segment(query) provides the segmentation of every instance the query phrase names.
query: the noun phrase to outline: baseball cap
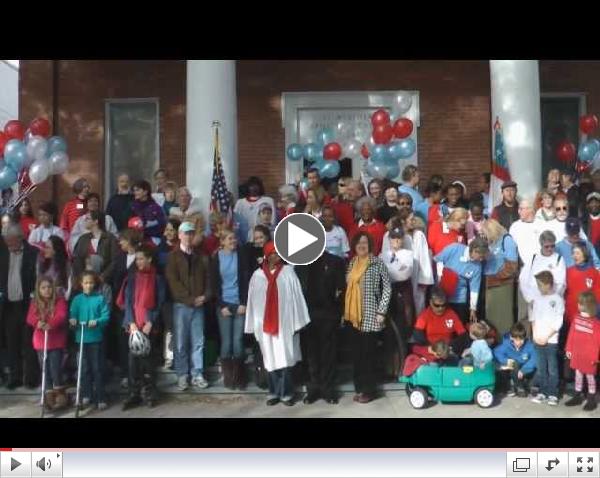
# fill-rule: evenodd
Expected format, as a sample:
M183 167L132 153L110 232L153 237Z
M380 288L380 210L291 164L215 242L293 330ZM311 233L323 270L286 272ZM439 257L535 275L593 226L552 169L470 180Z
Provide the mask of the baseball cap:
M600 193L596 192L593 192L587 195L586 202L592 201L590 200L594 199L600 201Z
M565 228L567 235L578 235L580 231L581 227L579 219L576 217L568 217L565 223Z
M403 238L404 236L404 232L402 228L398 227L393 229L389 232L389 237L390 239Z
M178 231L183 233L194 232L195 232L195 225L191 222L186 221L180 224Z

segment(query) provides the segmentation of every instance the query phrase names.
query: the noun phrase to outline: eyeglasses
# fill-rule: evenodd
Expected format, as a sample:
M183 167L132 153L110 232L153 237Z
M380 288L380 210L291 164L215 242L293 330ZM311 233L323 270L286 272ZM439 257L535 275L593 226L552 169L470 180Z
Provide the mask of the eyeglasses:
M446 303L439 304L432 302L431 301L431 305L433 308L440 309L446 307Z
M411 203L406 201L400 201L398 204L402 206L411 206Z
M555 210L558 211L566 211L569 209L566 207L555 207Z

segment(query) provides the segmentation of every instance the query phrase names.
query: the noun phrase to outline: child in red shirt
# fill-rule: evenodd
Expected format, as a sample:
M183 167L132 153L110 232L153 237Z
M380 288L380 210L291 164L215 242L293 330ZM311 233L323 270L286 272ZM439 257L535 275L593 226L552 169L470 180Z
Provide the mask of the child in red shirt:
M566 355L570 362L570 367L575 370L575 395L565 403L565 406L575 406L583 403L583 376L587 379L588 390L587 399L583 409L588 412L597 409L596 396L596 382L595 378L600 351L600 322L596 317L596 298L591 291L579 293L578 302L579 313L572 317L566 345Z
M417 345L413 346L413 352L406 358L402 373L403 376L412 376L420 366L446 360L450 353L450 349L447 343L442 340L440 340L429 346L421 346Z

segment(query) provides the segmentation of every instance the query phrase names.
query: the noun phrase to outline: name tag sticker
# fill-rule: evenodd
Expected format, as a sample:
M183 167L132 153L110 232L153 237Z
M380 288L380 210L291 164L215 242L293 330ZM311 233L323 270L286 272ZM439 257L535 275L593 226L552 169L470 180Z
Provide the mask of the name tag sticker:
M82 204L77 204L76 207L76 209L83 209L84 207L84 205Z

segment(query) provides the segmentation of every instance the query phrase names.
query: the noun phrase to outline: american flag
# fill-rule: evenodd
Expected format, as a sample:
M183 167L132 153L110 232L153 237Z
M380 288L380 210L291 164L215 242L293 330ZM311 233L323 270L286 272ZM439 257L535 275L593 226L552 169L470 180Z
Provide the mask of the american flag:
M219 141L219 136L218 125L215 129L215 144L213 166L213 174L211 192L211 199L210 212L218 212L229 219L230 223L232 212L231 196L226 184L226 180L224 175L220 152Z

